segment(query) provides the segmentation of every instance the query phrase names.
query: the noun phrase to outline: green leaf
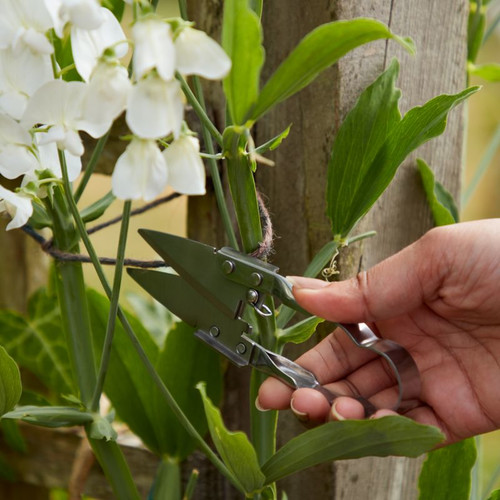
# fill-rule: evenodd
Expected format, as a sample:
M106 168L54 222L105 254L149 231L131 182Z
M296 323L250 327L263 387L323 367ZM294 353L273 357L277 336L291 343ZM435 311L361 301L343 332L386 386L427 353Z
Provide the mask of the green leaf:
M482 45L486 22L486 16L481 10L477 8L478 4L471 2L470 5L470 10L468 20L468 32L467 41L468 47L467 60L471 62L475 62L478 52Z
M183 322L178 322L168 333L166 340L155 365L156 370L189 420L200 434L204 435L208 430L206 420L203 414L203 406L196 389L196 384L203 380L207 385L208 398L218 403L222 398L223 376L219 355L211 348L194 336L194 329ZM165 454L183 461L196 447L196 441L186 432L184 428L161 397L158 395L152 400L160 450Z
M424 105L410 109L399 123L394 123L394 111L390 114L391 118L381 119L381 125L387 132L387 137L375 154L370 148L369 158L360 158L358 164L351 163L349 171L343 170L342 165L335 165L344 158L336 154L337 150L346 151L363 148L364 141L370 139L363 133L365 120L377 120L377 107L387 108L385 101L375 102L367 109L367 116L362 117L363 106L367 93L375 96L373 86L377 87L385 81L384 74L374 84L364 91L355 107L349 114L341 128L345 126L354 132L351 136L339 132L341 143L336 140L333 148L330 169L337 174L329 174L328 195L334 201L330 204L328 214L332 221L332 229L335 235L345 238L357 222L370 208L386 188L394 176L398 167L412 151L422 144L439 135L445 130L448 112L476 92L480 87L471 87L455 95L443 95L433 98ZM355 133L354 121L358 126L361 133ZM394 71L394 64L386 71ZM387 117L388 112L380 114Z
M491 82L500 82L500 64L496 63L490 63L488 64L477 65L471 64L468 65L468 71L470 75L474 75Z
M58 305L54 296L49 296L44 288L35 292L30 299L28 305L28 313L26 318L12 311L0 311L0 342L11 356L15 358L20 365L27 368L39 378L48 388L60 394L77 392L73 379Z
M303 343L311 337L315 332L317 327L325 319L314 316L307 318L284 330L278 330L277 339L280 344L284 344L289 342L297 344Z
M255 149L255 153L262 154L268 151L271 151L277 148L281 143L289 134L291 128L290 124L285 130L275 137L263 144L259 146Z
M452 196L439 182L435 180L434 174L426 162L421 159L417 159L418 170L419 170L428 202L436 225L441 226L458 222L458 210Z
M261 489L264 485L265 477L260 468L255 450L245 434L242 431L234 432L229 431L225 426L221 416L220 410L211 402L206 393L204 384L200 383L197 387L202 395L203 403L211 437L224 463L241 484L245 492L248 494Z
M111 423L105 416L96 415L93 421L90 426L89 432L89 436L94 439L103 439L106 441L116 441L117 437L117 433L113 428Z
M52 428L83 425L91 422L95 419L93 414L72 407L54 406L45 407L29 406L20 406L14 410L3 415L2 418L17 419L36 425Z
M33 209L33 213L28 222L31 227L35 229L41 229L47 227L52 227L52 221L44 208L38 203L32 203Z
M494 490L489 496L487 500L500 500L500 489L496 489L498 490Z
M162 455L167 455L183 460L195 447L196 443L177 420L144 367L121 325L116 324L112 351L104 389L121 419L139 436L150 449ZM160 376L198 431L202 434L206 432L206 423L203 417L202 406L194 386L201 380L207 380L210 393L217 402L220 398L222 383L222 374L218 355L193 335L193 329L181 322L176 323L168 334L161 350L150 334L134 316L125 313L140 343ZM107 298L93 290L88 290L87 294L94 336L94 344L99 353L104 339L109 308L109 302Z
M140 293L132 292L126 292L126 298L131 307L132 311L137 317L146 329L152 335L159 348L163 346L167 333L174 325L177 320L175 316L157 301Z
M86 223L97 219L103 215L107 209L116 198L111 191L103 197L82 210L80 213L82 220Z
M21 379L19 369L16 363L2 346L0 346L0 416L12 409L20 399L22 391Z
M319 26L303 38L291 53L273 74L263 88L251 113L251 119L255 121L275 105L299 91L309 84L323 71L351 50L366 43L383 38L391 38L397 41L410 51L415 51L411 39L403 39L391 33L387 26L376 20L360 18L347 21L337 21Z
M445 438L437 428L421 425L407 418L399 416L390 416L371 420L350 420L327 423L316 428L307 431L291 440L263 465L262 470L266 477L266 483L274 482L286 476L315 465L334 460L350 459L368 456L403 456L416 457L432 448Z
M377 154L386 140L388 135L402 119L397 105L402 92L394 86L399 70L398 60L394 59L387 70L378 77L375 82L364 90L354 107L348 114L341 126L335 139L328 168L327 191L327 214L332 223L333 234L345 237L352 226L346 228L345 221L348 217L349 212L357 208L352 202L365 177L371 174L370 169L374 169L373 162Z
M72 52L71 39L69 31L63 35L62 39L57 38L54 34L53 40L53 44L55 52L55 57L59 67L62 71L66 68L72 68L63 72L62 76L65 81L82 81L82 79L74 66L74 62Z
M181 500L181 482L179 462L168 457L163 458L158 467L152 490L151 500Z
M471 488L471 472L476 460L477 453L475 443L473 439L468 439L449 446L430 452L422 467L419 479L419 500L426 500L430 498L434 500L447 500L451 498L454 500L468 500Z
M248 0L225 0L224 5L224 12L222 34L222 46L231 59L232 63L231 71L223 82L223 86L233 124L241 125L245 123L247 114L257 98L259 90L260 71L264 60L264 50L261 44L262 40L261 26L259 18L250 6Z

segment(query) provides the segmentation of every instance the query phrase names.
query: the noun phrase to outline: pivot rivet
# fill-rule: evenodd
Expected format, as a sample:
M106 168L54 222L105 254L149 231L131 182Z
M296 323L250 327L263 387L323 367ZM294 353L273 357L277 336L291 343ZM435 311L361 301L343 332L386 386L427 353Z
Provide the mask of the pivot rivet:
M225 260L222 265L222 268L225 274L229 274L233 272L235 268L234 262L233 262L229 260Z
M220 329L216 326L212 326L209 331L210 335L213 337L218 337L220 334Z
M241 355L245 353L246 352L246 348L245 344L241 343L238 343L236 347L236 352Z

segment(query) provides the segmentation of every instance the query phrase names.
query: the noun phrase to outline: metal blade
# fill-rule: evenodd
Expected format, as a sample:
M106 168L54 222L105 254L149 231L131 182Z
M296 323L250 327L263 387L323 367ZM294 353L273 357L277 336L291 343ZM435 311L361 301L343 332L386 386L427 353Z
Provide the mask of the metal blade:
M167 265L171 266L186 282L215 306L233 318L237 316L240 310L241 300L241 285L227 280L223 271L217 263L216 251L214 247L181 237L152 230L140 229L139 233L165 261Z
M252 345L245 339L240 336L244 333L250 333L251 327L245 321L228 316L199 293L180 277L176 275L158 271L133 268L127 268L129 275L151 295L174 314L193 327L197 328L196 335L215 349L222 353L238 366L244 366L248 364Z

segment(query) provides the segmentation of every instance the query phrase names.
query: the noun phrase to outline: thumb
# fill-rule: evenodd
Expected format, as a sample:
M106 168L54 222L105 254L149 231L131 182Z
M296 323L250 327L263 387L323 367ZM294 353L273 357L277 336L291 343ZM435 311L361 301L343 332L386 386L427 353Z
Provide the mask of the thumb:
M443 267L438 265L440 259L435 256L435 248L421 239L367 271L359 273L355 278L343 281L329 283L321 280L291 276L287 278L293 283L293 294L299 305L313 314L334 322L346 322L350 323L383 320L409 312L424 303L426 299L435 295L442 280Z

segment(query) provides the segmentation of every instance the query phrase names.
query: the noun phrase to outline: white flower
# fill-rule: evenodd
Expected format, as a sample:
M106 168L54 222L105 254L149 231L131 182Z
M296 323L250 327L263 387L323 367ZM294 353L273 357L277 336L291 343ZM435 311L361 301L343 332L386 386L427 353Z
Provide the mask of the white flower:
M84 29L89 30L98 28L104 21L103 13L100 5L97 0L44 0L53 22L55 31L58 37L62 39L63 33L63 29L67 22ZM38 2L44 1L42 0L35 0Z
M84 100L88 86L81 82L68 82L61 80L54 80L47 83L37 90L30 100L22 119L22 124L28 128L38 124L49 127L48 131L39 133L39 144L44 144L55 141L59 149L63 149L76 156L81 156L85 150L77 130L83 130L95 138L103 134L102 126L85 121L82 116Z
M48 169L58 178L62 178L62 173L56 144L52 142L53 143L42 144L38 144L38 153L39 165L37 166L37 170L43 170ZM81 171L82 164L80 156L71 155L68 151L64 151L69 182L71 182L77 179ZM37 137L41 136L37 133Z
M135 75L138 80L152 69L156 69L160 77L166 81L172 79L174 75L175 65L175 50L170 27L167 23L155 18L148 18L138 21L133 25L132 32L134 43L133 66Z
M128 44L124 33L119 23L111 11L105 8L101 8L102 15L104 20L98 28L90 30L81 28L77 26L73 26L71 30L71 36L72 52L76 68L81 77L86 81L88 81L100 58L106 49L112 47L117 58L125 56L128 50Z
M199 75L208 79L220 79L224 77L229 73L231 66L231 60L220 45L219 45L204 32L186 26L179 34L175 40L176 62L176 67L179 72L186 75L194 74Z
M9 179L13 179L33 170L37 167L37 162L35 157L29 149L31 145L31 136L14 120L6 115L0 115L0 174Z
M124 153L118 159L112 177L112 189L113 193L117 198L124 199L135 199L142 198L146 201L150 201L160 194L166 186L168 178L168 174L165 160L155 141L134 138L127 147Z
M21 227L25 225L33 213L33 207L30 198L23 194L19 193L15 193L7 189L0 185L0 212L7 212L12 219L5 229L9 230Z
M166 149L162 153L165 159L168 169L168 183L177 192L189 195L200 195L205 194L205 180L206 178L204 165L199 155L199 142L197 138L186 135L183 135L175 141Z
M131 90L127 106L126 121L133 133L139 137L152 139L163 137L173 132L175 138L179 135L183 117L183 95L178 80L165 81L152 71L147 77L139 81Z
M28 48L21 46L14 49L10 47L0 51L0 110L19 120L24 112L29 98L41 85L53 79L53 73L50 58L50 56L43 54L35 54Z
M33 53L49 54L53 52L53 48L45 33L54 26L49 14L43 1L21 0L0 0L0 48L5 48L10 47L15 48L22 46L30 49Z
M101 61L93 72L90 81L87 86L86 94L83 102L82 115L85 128L93 128L95 133L99 136L104 135L111 126L113 121L125 110L129 93L131 89L132 85L128 77L127 69L116 62L108 61Z

